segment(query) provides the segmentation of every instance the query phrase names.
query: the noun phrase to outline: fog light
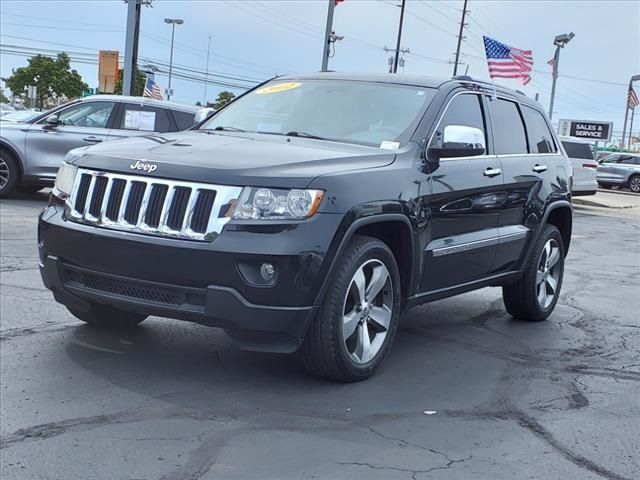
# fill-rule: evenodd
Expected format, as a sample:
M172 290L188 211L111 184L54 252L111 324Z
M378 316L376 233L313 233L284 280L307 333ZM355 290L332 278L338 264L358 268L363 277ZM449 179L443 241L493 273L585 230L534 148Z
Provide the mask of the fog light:
M263 263L260 268L260 272L261 276L264 280L268 282L272 281L275 275L275 269L273 265L269 263Z

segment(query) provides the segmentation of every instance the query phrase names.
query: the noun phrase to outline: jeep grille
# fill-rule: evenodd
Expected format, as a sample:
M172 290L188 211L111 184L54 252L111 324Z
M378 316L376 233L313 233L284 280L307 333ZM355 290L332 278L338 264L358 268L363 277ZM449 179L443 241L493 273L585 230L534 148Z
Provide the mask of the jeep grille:
M78 169L72 193L66 203L66 214L68 219L76 222L94 225L110 229L170 237L204 241L212 241L228 220L229 209L240 194L241 188L216 185L158 179L134 175L127 175L84 169Z

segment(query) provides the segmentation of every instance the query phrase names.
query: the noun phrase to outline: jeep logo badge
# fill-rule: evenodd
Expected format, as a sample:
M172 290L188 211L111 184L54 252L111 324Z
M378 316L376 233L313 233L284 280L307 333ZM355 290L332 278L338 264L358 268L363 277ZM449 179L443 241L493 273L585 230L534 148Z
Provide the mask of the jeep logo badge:
M138 161L134 164L130 164L130 169L135 170L141 170L146 172L151 173L155 172L157 170L158 166L154 164L141 162L142 161Z

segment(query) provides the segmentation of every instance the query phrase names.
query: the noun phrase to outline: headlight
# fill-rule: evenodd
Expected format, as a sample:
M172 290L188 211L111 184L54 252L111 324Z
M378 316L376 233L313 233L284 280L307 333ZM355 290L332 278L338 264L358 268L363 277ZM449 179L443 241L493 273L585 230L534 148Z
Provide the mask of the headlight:
M324 192L320 190L284 189L245 187L242 191L232 214L232 219L251 220L262 220L303 219L311 217L317 210L323 197Z
M71 193L75 178L76 177L77 167L66 162L62 162L57 174L52 193L59 198L66 199Z

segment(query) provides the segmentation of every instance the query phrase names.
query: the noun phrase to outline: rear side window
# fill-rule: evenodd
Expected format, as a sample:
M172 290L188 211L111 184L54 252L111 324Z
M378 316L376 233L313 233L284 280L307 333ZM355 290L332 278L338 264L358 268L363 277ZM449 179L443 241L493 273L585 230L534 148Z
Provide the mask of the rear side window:
M593 151L591 145L587 144L568 141L562 141L563 146L569 158L582 159L594 160Z
M165 109L143 105L128 104L124 104L122 111L119 128L125 130L151 131L161 133L173 131L172 124Z
M525 131L521 116L516 103L506 100L498 99L490 102L491 114L494 136L495 153L499 155L514 154L524 154L528 153Z
M194 125L195 115L194 113L183 112L183 111L172 110L172 112L174 119L177 124L178 130L186 130Z
M444 128L449 125L460 125L478 128L485 133L485 144L487 144L486 139L486 132L483 112L481 106L481 100L479 96L474 94L464 94L454 97L448 107L439 125L436 135L434 135L434 143L441 135L437 134L444 132Z
M529 107L522 105L521 109L526 125L530 149L530 153L555 153L557 149L554 142L552 134L545 119L541 113Z
M631 156L627 156L623 155L617 163L626 164L636 165L640 164L640 159L639 157Z

